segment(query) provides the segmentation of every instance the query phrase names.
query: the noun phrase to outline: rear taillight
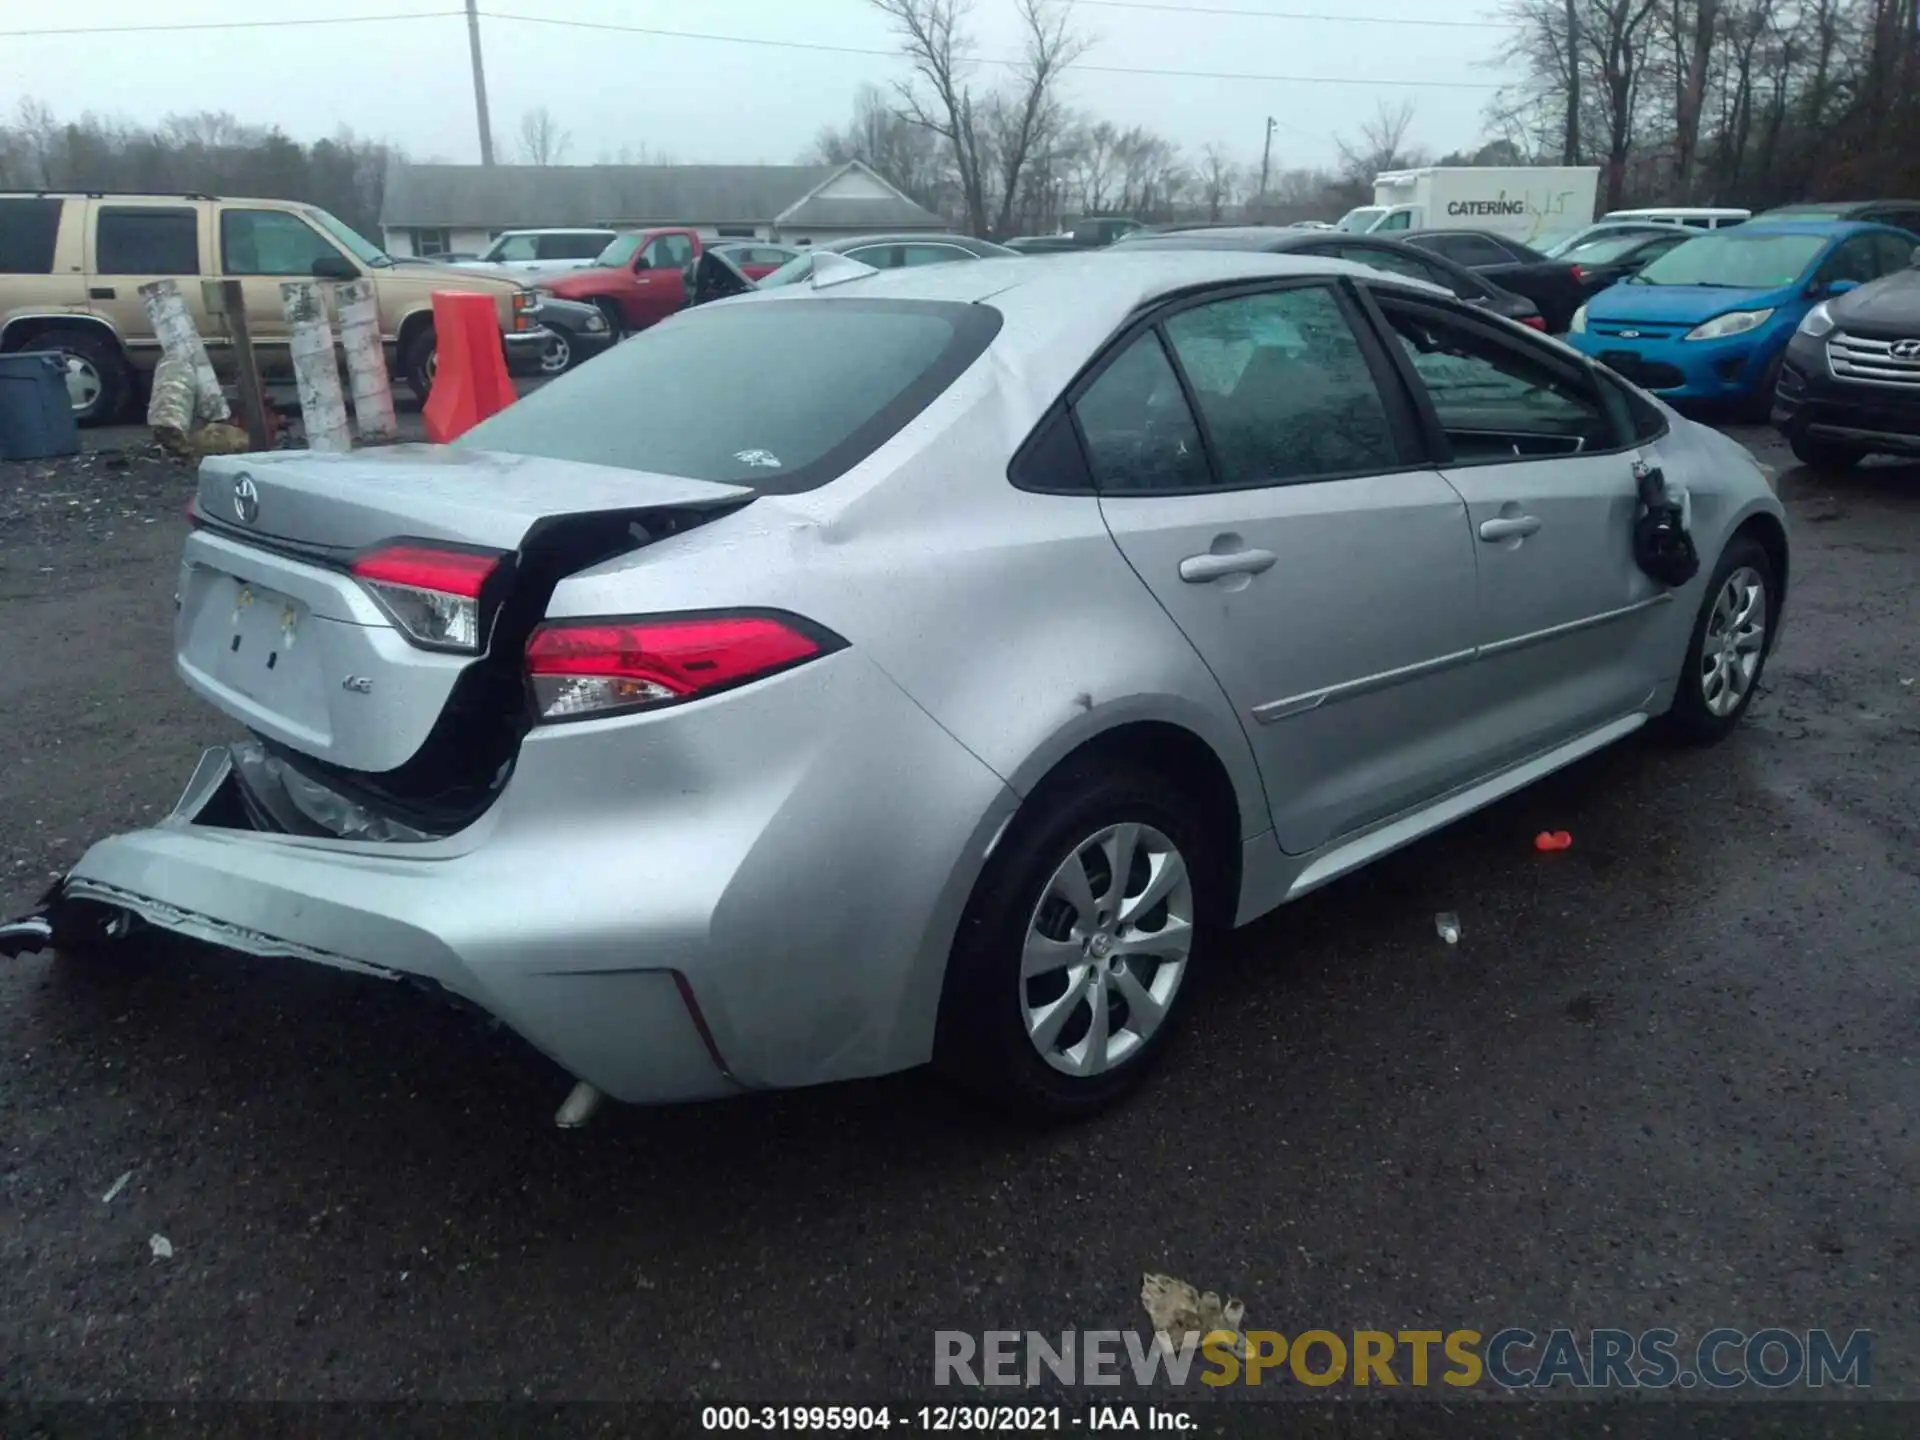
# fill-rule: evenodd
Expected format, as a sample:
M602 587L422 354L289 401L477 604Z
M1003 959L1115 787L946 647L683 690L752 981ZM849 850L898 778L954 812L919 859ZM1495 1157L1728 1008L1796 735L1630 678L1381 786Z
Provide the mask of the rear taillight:
M1570 268L1572 278L1576 283L1584 281L1584 272L1582 267L1578 264L1572 264Z
M412 643L428 648L478 654L483 644L483 590L504 559L499 552L453 548L419 542L391 542L361 554L351 563L350 570Z
M527 646L527 667L540 720L564 720L674 704L760 679L843 647L838 636L792 616L768 612L732 612L624 620L600 619L548 622L534 632Z
M1523 325L1545 333L1548 328L1543 318L1537 314L1520 317L1520 321Z

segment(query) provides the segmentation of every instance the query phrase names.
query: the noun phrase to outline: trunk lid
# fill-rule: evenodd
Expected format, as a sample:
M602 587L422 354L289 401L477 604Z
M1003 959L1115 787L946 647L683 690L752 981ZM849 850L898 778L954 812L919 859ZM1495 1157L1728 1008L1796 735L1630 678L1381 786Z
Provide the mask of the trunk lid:
M755 493L743 487L582 463L444 446L406 445L344 453L289 451L208 458L201 466L196 497L199 515L240 539L310 551L320 558L344 557L365 546L400 537L440 540L512 551L538 523L569 517L664 507L706 507L739 503Z
M557 583L566 575L725 515L755 497L751 488L581 463L444 447L407 446L337 455L293 452L210 458L201 467L195 506L198 526L186 545L178 589L175 662L188 686L330 784L353 786L353 798L422 828L443 829L484 808L503 781L527 724L521 654ZM349 569L355 554L396 539L489 550L505 557L483 595L479 655L420 648Z

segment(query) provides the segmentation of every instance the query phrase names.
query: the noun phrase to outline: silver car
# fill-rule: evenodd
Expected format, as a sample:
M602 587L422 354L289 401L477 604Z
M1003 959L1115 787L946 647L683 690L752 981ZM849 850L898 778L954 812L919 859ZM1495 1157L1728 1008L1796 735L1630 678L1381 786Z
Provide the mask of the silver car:
M1558 344L1416 282L1317 257L1119 250L1077 257L842 273L681 313L442 447L209 459L179 577L178 672L255 738L208 752L164 823L96 843L6 947L99 945L151 926L258 956L429 981L491 1010L577 1080L559 1118L577 1122L600 1096L659 1103L874 1075L930 1062L1027 1116L1075 1116L1110 1102L1158 1058L1227 931L1655 721L1693 741L1725 737L1751 701L1780 618L1789 560L1781 507L1751 456Z

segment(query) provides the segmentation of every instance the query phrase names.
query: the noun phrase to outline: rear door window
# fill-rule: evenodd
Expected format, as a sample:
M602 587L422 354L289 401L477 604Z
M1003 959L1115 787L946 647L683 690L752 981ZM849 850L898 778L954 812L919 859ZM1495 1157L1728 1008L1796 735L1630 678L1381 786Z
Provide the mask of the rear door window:
M1179 311L1165 320L1165 331L1195 398L1221 486L1244 487L1394 470L1401 463L1394 428L1365 352L1335 292L1323 284L1225 299Z
M192 207L97 207L94 273L101 275L200 275L201 269L199 251L199 215Z
M1920 246L1920 239L1911 239L1889 233L1881 233L1874 237L1879 259L1880 274L1884 275L1895 273L1909 267L1913 262L1914 253Z
M51 272L55 248L64 202L58 199L35 198L0 198L0 274L47 274Z
M641 332L593 363L527 396L462 436L459 445L742 485L769 492L794 493L827 483L876 449L944 391L984 350L1001 325L1000 313L984 305L833 298L694 308Z

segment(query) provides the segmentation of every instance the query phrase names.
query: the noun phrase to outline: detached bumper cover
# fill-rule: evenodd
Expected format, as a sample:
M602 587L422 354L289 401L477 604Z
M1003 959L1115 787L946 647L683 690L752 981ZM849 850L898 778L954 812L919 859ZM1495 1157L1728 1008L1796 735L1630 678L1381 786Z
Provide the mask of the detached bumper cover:
M412 845L268 834L195 822L223 811L222 791L234 783L226 750L208 752L175 813L158 826L95 843L65 880L60 898L119 907L164 930L266 959L300 960L373 976L429 980L492 1013L573 1074L619 1100L660 1103L884 1073L929 1059L946 951L988 844L1017 801L1007 787L858 654L846 652L705 703L534 732L495 806L459 835Z

